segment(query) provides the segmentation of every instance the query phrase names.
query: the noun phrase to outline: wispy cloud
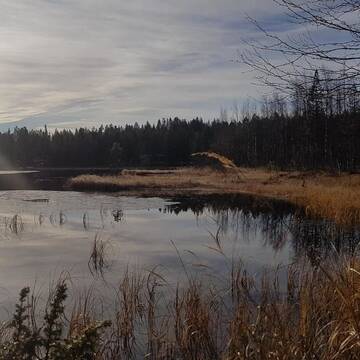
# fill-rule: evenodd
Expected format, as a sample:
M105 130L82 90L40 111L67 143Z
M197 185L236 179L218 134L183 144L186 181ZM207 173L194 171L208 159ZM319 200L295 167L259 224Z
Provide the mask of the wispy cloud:
M70 127L82 125L92 126L110 122L117 123L152 121L168 116L214 118L221 106L249 96L257 96L257 87L251 86L252 76L244 73L241 65L233 62L241 45L241 38L252 37L254 29L250 27L245 18L246 13L262 18L271 23L272 16L278 16L272 2L268 0L177 1L159 0L126 1L122 0L0 0L0 123L22 120L31 126L47 123L54 127Z

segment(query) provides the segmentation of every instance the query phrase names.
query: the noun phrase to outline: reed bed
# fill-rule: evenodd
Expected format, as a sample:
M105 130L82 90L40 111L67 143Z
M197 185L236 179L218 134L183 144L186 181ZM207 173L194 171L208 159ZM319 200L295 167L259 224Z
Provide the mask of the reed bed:
M335 263L324 264L316 268L294 266L287 268L285 286L281 286L279 275L264 275L260 283L253 278L239 265L234 263L221 281L214 279L210 281L189 275L186 282L172 286L155 270L146 273L125 271L114 294L114 304L102 317L94 308L96 302L92 293L76 299L75 304L71 309L71 301L66 302L67 288L65 281L60 282L52 294L45 310L43 323L39 323L39 309L35 309L29 289L23 289L13 319L2 326L0 359L164 359L192 359L196 360L219 359L280 359L360 359L360 262L356 258L340 259ZM66 305L71 311L67 317ZM111 322L104 320L104 316L110 318Z
M352 187L338 186L325 187L320 185L313 185L304 190L304 196L299 196L296 200L299 205L304 207L307 213L319 217L332 219L338 224L355 226L360 224L360 187L350 188Z
M223 187L224 182L230 184L240 182L238 175L235 173L225 179L223 171L217 171L210 169L202 169L190 168L188 169L178 169L170 171L159 172L131 171L124 171L120 174L115 176L83 175L70 179L68 185L75 190L102 191L117 191L140 190L171 190L175 192L177 190L185 190L198 189L203 190Z
M209 168L200 169L196 168L182 168L173 170L153 172L133 171L125 171L117 176L82 175L69 180L69 186L75 190L102 191L121 191L145 196L150 194L154 196L167 196L199 194L239 194L244 193L267 197L284 199L301 207L310 215L333 220L340 225L355 225L360 224L360 175L342 174L332 174L317 172L296 172L274 171L266 169L240 169L236 172L215 171Z

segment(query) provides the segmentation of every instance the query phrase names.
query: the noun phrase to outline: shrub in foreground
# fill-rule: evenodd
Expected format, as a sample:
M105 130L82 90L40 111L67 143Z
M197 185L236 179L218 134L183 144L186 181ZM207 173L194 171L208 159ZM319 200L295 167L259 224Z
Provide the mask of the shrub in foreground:
M65 283L59 283L56 288L54 294L51 299L45 314L43 324L38 328L32 314L33 306L29 304L29 300L30 288L25 288L21 290L19 300L12 320L7 327L10 332L11 338L2 344L0 352L0 359L9 360L14 359L27 359L60 360L95 359L100 341L100 334L101 330L110 324L107 322L95 322L90 324L79 332L68 337L64 337L64 302L67 296L67 288Z
M1 359L39 359L43 360L74 359L94 359L98 360L135 359L231 360L240 359L258 360L271 359L275 360L334 359L339 360L360 359L360 265L356 258L313 268L293 266L280 275L264 276L260 284L239 266L232 264L226 276L215 279L197 278L188 273L188 283L174 287L168 284L162 276L154 271L144 274L126 272L114 295L114 307L110 312L112 323L91 321L96 315L89 310L89 297L84 302L65 328L65 302L67 291L65 283L58 284L45 312L44 323L38 327L35 322L28 288L23 289L12 321L2 333ZM287 275L287 281L279 280Z

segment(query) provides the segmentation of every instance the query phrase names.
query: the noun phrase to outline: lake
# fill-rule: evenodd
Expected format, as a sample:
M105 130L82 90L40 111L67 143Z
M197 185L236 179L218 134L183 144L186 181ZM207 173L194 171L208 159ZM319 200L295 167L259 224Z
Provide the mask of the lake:
M222 277L228 272L233 262L242 261L244 268L260 280L264 270L270 272L306 258L311 264L340 251L356 251L360 234L352 229L338 229L328 221L308 219L295 208L281 201L265 201L249 196L211 196L186 199L170 199L126 197L115 194L96 194L65 191L31 190L0 191L0 303L5 310L12 306L19 290L25 286L35 286L38 291L47 290L51 281L56 281L61 274L69 276L74 289L90 287L103 296L115 287L122 273L128 268L144 271L155 271L173 284L180 282L188 273ZM95 238L98 246L103 246L104 262L100 267L92 256Z
M98 175L105 174L111 175L120 173L121 169L117 168L40 168L42 169L19 170L0 170L0 190L61 190L65 188L68 179L82 174L94 174Z

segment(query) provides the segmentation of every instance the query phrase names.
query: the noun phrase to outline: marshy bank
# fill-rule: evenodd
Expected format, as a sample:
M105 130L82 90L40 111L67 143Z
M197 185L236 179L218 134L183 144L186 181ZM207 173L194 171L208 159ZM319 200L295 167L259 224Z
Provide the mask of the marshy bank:
M140 196L155 196L170 197L178 195L221 194L252 194L270 198L286 200L302 208L312 216L333 220L340 225L354 225L360 223L360 174L332 174L320 172L292 172L242 168L234 172L216 171L212 169L180 168L180 169L161 171L124 171L116 175L80 175L69 180L68 184L70 188L80 191L97 191L118 192Z

